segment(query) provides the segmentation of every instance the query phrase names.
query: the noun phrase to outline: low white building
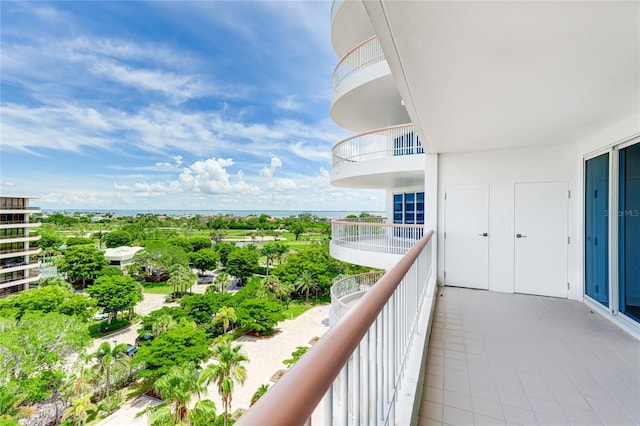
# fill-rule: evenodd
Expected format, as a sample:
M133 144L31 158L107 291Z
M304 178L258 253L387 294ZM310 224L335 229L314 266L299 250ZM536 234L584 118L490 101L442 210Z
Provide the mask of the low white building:
M105 258L110 262L110 266L114 266L120 268L118 269L124 270L127 265L133 263L133 259L136 253L137 253L145 248L138 246L131 247L129 246L123 246L115 248L110 248L106 249L105 254Z

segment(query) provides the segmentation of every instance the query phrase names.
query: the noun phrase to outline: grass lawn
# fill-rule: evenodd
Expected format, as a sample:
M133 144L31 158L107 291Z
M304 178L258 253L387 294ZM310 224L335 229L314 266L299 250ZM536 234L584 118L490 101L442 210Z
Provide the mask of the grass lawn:
M173 293L173 286L169 286L163 285L162 286L144 287L143 289L143 293L154 294L163 294L168 295Z

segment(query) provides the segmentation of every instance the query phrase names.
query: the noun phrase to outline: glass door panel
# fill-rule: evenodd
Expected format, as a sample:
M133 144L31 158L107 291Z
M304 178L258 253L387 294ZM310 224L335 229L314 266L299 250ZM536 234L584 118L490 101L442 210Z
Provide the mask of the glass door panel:
M592 298L608 307L609 303L608 256L608 239L609 165L609 154L607 153L586 161L585 172L585 293Z
M619 151L619 209L618 213L619 223L619 311L640 322L640 144L635 144Z

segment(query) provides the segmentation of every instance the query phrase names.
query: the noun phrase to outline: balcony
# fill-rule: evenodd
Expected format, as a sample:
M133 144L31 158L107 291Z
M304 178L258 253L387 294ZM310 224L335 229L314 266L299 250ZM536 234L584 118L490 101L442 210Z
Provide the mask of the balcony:
M336 0L332 3L331 14L331 35L333 47L338 56L342 57L354 46L360 42L374 35L374 30L363 4L359 1L354 1Z
M373 272L346 277L334 283L331 289L331 305L329 321L331 325L335 324L360 298L367 291L384 275L384 271Z
M435 252L430 230L395 267L382 277L286 374L246 413L239 419L238 426L261 424L286 425L302 425L311 415L324 396L325 400L323 416L324 424L392 424L409 425L415 404L416 392L421 390L416 379L421 367L436 288L434 268Z
M334 69L332 80L332 90L331 113L334 122L344 128L359 132L386 125L393 125L410 122L389 67L377 37L373 36L360 43L345 54Z
M0 243L6 243L23 242L30 241L28 242L36 241L42 238L40 234L36 234L34 235L10 235L0 236Z
M0 229L23 228L32 228L41 226L41 222L30 222L26 223L23 219L22 221L0 221Z
M31 275L14 280L9 280L0 283L0 288L6 288L15 286L28 284L36 281L41 278L41 273L38 272Z
M354 188L383 188L424 185L424 172L425 168L424 149L418 137L412 124L403 124L370 131L356 135L341 141L334 145L332 152L331 184L335 186Z
M40 254L41 249L36 247L29 247L31 248L26 248L4 249L0 250L0 259L4 259L13 257L17 257Z
M388 269L397 263L415 244L424 234L424 225L412 225L390 224L385 222L386 218L358 218L356 219L345 219L332 221L332 238L330 244L330 252L333 257L346 262L377 268Z
M40 213L41 210L40 207L32 206L0 206L0 212L4 214L25 214Z
M398 425L465 424L599 424L634 425L640 417L640 375L638 367L640 348L636 339L579 301L547 297L435 286L434 253L430 245L431 231L390 271L375 284L319 341L301 360L238 421L237 425L272 424L303 425L315 410L322 410L324 425L394 424ZM428 344L421 336L430 336Z
M12 272L20 270L27 269L37 268L41 266L40 260L31 258L29 261L24 260L20 261L5 261L0 264L0 272L5 273Z

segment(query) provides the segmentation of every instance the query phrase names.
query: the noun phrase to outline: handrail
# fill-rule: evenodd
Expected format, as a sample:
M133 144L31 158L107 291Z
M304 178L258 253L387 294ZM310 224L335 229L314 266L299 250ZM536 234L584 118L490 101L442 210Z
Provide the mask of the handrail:
M344 163L350 164L369 160L403 156L424 154L424 149L412 123L407 123L399 125L390 126L369 131L346 138L336 143L332 148L332 166L336 167Z
M277 384L271 389L248 411L237 422L237 426L267 425L303 425L309 418L357 347L401 282L428 243L434 233L431 229L403 256L361 299L359 303L349 310L341 320L333 327L284 375L280 378Z
M332 224L346 225L369 224L384 228L400 228L423 229L425 225L417 224L398 224L386 223L374 221L370 222L364 221L359 221L355 219L361 219L359 218L352 219L340 219L331 221Z
M334 91L339 83L352 73L366 67L385 60L385 57L376 35L374 35L363 41L347 52L340 60L333 70L332 79L332 85ZM368 43L371 43L370 49L365 52L363 50Z

